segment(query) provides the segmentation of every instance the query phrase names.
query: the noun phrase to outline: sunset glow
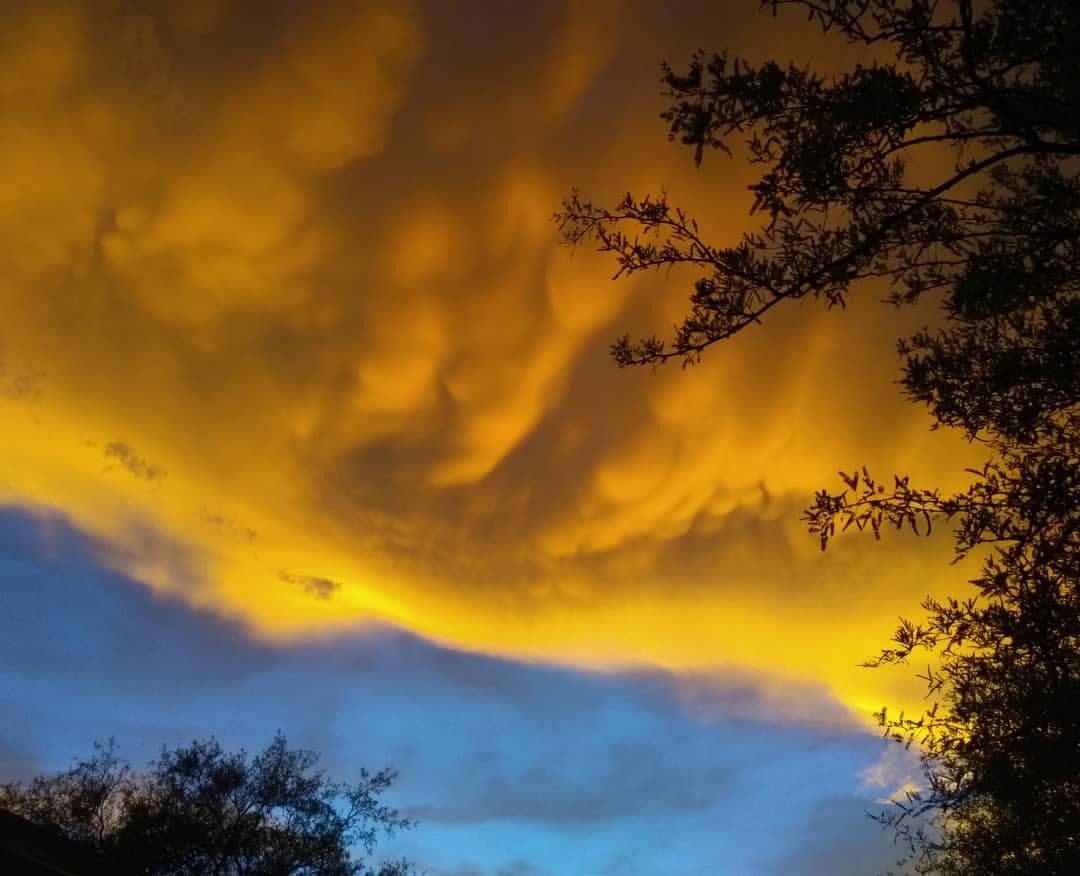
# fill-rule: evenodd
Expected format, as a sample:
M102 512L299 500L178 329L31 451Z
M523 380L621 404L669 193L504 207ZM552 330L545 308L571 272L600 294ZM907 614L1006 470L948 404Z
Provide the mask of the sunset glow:
M0 503L41 521L41 548L58 519L87 539L99 569L128 577L158 597L237 625L237 633L272 648L345 647L392 628L438 648L569 671L670 673L691 716L707 690L736 684L752 692L739 718L873 735L870 713L884 703L917 704L922 692L910 673L859 669L924 595L963 583L946 538L842 538L824 555L798 519L815 490L857 464L946 487L963 483L970 450L897 393L894 340L935 317L933 312L891 310L872 287L844 311L796 305L685 369L618 371L606 351L619 334L666 330L681 314L693 276L675 273L611 282L614 266L597 254L560 247L551 216L572 185L600 198L665 189L720 244L749 228L748 167L716 154L699 170L659 123L658 62L680 63L701 43L812 57L815 35L793 16L790 46L779 46L750 5L693 3L670 16L665 4L605 2L485 3L34 2L10 4L0 34L0 255L0 434L4 435Z

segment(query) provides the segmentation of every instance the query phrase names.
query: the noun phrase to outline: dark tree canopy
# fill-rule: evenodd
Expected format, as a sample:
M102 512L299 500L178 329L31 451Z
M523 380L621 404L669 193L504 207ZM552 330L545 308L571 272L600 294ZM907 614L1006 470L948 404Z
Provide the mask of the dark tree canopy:
M954 874L1080 874L1080 384L1080 3L1070 0L776 0L762 4L776 14L789 5L865 54L866 62L830 78L794 65L748 63L724 53L694 55L685 73L663 67L669 137L691 147L698 165L712 148L731 154L739 142L762 173L751 189L760 226L731 247L715 247L701 237L696 220L662 196L627 197L612 207L596 205L574 191L556 218L568 244L592 243L617 261L617 275L681 266L694 273L688 314L670 338L618 339L611 352L620 366L696 360L706 348L753 325L786 301L813 298L840 307L853 295L885 284L896 307L932 298L942 307L942 325L899 341L905 393L929 407L938 425L956 427L986 448L987 461L967 490L954 496L911 485L903 476L881 484L864 470L843 476L845 490L820 492L805 518L823 546L840 530L906 527L927 534L938 519L954 526L956 555L980 564L971 598L926 601L923 622L902 621L894 643L872 663L905 662L916 650L928 651L933 664L925 676L933 705L920 717L879 715L886 732L922 752L927 787L880 816L907 844L915 871Z
M249 759L246 752L226 753L213 737L161 753L145 772L136 772L117 756L114 744L96 745L94 754L63 774L0 786L0 807L57 831L68 838L103 852L124 873L166 876L404 876L411 871L406 862L386 863L373 870L351 858L356 846L371 854L380 832L391 834L412 824L378 800L394 779L393 771L362 772L356 785L332 782L317 768L318 756L311 751L290 749L280 733L266 749Z

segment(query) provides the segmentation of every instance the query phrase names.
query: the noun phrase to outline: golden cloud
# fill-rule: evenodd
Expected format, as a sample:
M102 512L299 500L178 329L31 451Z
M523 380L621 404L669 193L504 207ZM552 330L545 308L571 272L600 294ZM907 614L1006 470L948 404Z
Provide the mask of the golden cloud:
M144 4L20 3L0 45L0 224L2 339L0 422L6 437L0 500L59 509L111 547L104 560L161 591L247 622L255 634L283 638L344 633L370 622L396 623L456 647L605 667L651 662L682 671L755 672L765 691L826 689L860 711L910 686L905 678L854 670L925 591L950 586L946 543L841 544L824 558L798 529L798 506L838 468L866 462L949 484L965 449L892 394L892 342L926 314L898 314L859 300L846 314L795 308L685 371L618 373L605 356L610 339L623 331L662 329L680 314L690 278L675 273L613 284L604 259L558 247L550 215L573 182L604 194L664 187L693 209L718 241L739 234L746 208L746 168L714 162L698 173L656 122L654 62L684 57L719 14L703 7L672 28L664 10L595 3L504 5L450 16L442 3L357 2Z

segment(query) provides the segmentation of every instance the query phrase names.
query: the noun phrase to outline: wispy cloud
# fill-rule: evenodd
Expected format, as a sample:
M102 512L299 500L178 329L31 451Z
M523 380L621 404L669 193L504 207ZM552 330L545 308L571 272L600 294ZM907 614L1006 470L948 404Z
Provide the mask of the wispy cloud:
M122 467L136 477L153 483L157 483L163 480L167 474L166 470L159 465L149 462L144 458L138 455L130 445L119 441L111 441L104 449L104 454L107 459L114 460Z
M285 571L280 571L278 576L281 580L298 587L304 592L318 599L329 600L342 589L343 585L339 582L320 577L290 573Z

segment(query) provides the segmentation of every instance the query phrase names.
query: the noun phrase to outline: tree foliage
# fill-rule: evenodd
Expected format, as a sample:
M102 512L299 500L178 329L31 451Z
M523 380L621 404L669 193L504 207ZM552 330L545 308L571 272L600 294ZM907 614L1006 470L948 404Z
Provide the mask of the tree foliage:
M137 772L118 756L114 743L96 744L93 755L62 774L0 786L0 806L102 852L123 872L151 876L404 876L411 871L405 862L383 864L374 870L351 858L355 846L371 854L380 832L391 834L412 824L378 800L394 779L393 771L368 772L362 769L356 785L332 782L317 768L318 756L310 751L289 748L285 737L278 734L267 748L249 759L245 752L227 753L213 737L161 753L145 772Z
M863 286L887 283L890 301L899 307L933 297L943 308L943 325L899 341L904 391L929 407L938 425L955 427L986 448L987 460L966 491L953 495L911 485L905 476L879 483L865 470L842 475L844 490L819 492L805 519L823 547L842 530L903 528L926 535L939 520L954 527L956 558L981 563L971 598L925 601L922 622L902 621L894 642L872 664L903 662L920 650L932 655L925 677L933 704L922 716L878 715L888 735L921 750L927 786L880 816L907 844L915 871L955 874L1080 872L1080 306L1080 5L1070 0L773 0L773 14L790 5L867 57L847 73L827 77L793 65L747 63L726 53L694 55L685 73L663 67L669 137L691 147L698 165L712 148L731 154L738 140L762 173L750 190L761 225L727 248L707 243L692 216L660 196L627 197L611 208L572 193L556 218L568 244L592 243L616 259L617 275L684 265L695 272L688 314L669 339L622 337L611 348L619 366L695 361L706 348L747 328L787 301L812 298L840 307Z

